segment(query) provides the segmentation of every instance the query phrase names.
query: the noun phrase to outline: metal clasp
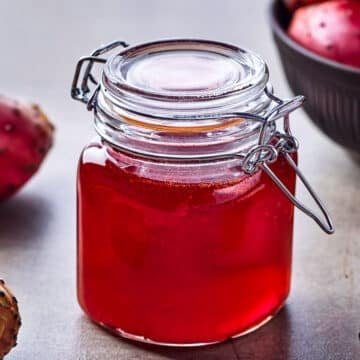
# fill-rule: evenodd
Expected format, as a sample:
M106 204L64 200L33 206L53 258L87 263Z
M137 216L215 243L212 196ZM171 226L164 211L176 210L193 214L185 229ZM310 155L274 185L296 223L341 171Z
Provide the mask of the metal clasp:
M275 174L270 168L266 162L260 165L261 169L277 184L280 189L295 206L303 212L314 220L320 227L324 231L329 234L333 234L335 230L332 221L328 212L324 205L318 196L296 164L289 154L285 152L284 156L290 165L294 170L309 193L319 208L324 217L325 221L323 220L315 213L298 199L288 190L284 184Z
M243 168L246 173L251 174L260 168L271 178L290 201L299 209L314 220L325 233L331 234L335 231L333 223L326 208L297 165L290 154L298 150L298 143L295 137L292 136L289 123L289 113L300 107L304 101L304 97L298 96L293 99L284 101L275 97L268 87L266 91L269 97L278 104L263 118L263 122L259 137L259 143L248 151L243 158ZM319 217L316 213L294 196L291 192L279 178L271 169L269 165L277 159L279 155L283 156L296 173L314 201L319 208L324 220ZM276 132L271 139L265 141L266 130L270 122L282 117L284 120L284 133Z
M100 85L91 72L93 67L94 63L101 63L103 64L108 60L103 58L99 58L99 56L112 50L116 48L120 47L124 48L129 46L126 42L122 41L114 41L95 50L90 56L82 57L78 62L76 67L74 76L71 88L71 95L73 99L80 101L86 104L89 111L91 111L95 107L97 95L100 89ZM79 87L79 79L82 68L85 63L87 63L87 66L85 70L81 81L81 85ZM92 92L89 86L89 81L96 87Z

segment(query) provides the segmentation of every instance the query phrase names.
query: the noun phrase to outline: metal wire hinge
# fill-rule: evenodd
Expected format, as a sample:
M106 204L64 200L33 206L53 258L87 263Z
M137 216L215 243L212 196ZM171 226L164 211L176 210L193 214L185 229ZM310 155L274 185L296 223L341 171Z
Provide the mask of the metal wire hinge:
M80 101L86 104L89 111L91 111L95 107L97 95L100 89L100 85L91 72L93 67L94 63L106 63L107 59L98 57L101 55L106 53L119 47L123 48L128 47L127 43L123 41L116 41L109 44L103 46L95 50L90 56L82 57L78 62L76 67L74 76L71 88L71 95L73 99ZM82 68L85 63L87 63L86 69L85 69L80 86L79 85L79 79L82 69ZM92 92L89 86L89 82L93 84L95 88Z
M291 154L297 151L299 145L295 137L292 136L289 123L289 113L302 105L304 97L298 96L291 100L284 101L277 98L272 94L268 92L268 96L272 98L278 105L269 112L263 119L263 124L260 133L258 145L254 146L244 155L242 166L245 172L252 175L259 167L270 177L289 200L299 209L315 221L320 227L324 231L329 234L335 233L334 226L328 211L291 156ZM284 157L301 181L318 207L323 217L323 219L297 198L291 192L272 170L269 165L277 160L280 154ZM269 140L265 140L266 129L273 120L278 117L283 115L284 123L284 133L276 132Z

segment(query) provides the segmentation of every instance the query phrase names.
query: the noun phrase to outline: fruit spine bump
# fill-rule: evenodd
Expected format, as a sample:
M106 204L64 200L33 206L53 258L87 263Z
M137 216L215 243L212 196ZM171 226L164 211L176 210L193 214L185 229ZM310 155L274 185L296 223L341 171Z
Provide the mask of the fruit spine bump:
M16 299L8 288L5 284L3 280L0 280L0 359L2 359L16 344L18 332L21 325L21 320Z
M18 101L4 96L0 96L0 166L1 170L0 177L0 200L5 199L11 196L25 184L39 168L46 155L53 143L53 138L54 128L46 116L37 105L23 101Z

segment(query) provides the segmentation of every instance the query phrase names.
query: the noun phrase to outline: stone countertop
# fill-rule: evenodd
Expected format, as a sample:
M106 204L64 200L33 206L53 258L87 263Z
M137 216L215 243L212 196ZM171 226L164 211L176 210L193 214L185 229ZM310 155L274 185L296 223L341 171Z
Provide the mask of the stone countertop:
M90 115L80 103L71 102L69 91L76 60L100 44L121 38L131 43L166 37L188 37L209 38L231 42L255 50L265 58L270 68L272 81L279 96L285 97L290 95L270 33L266 19L267 0L239 1L232 0L216 1L117 0L104 2L91 0L65 1L54 2L42 0L22 2L5 0L0 3L0 41L3 50L0 60L1 92L35 100L42 105L57 127L56 144L42 169L18 195L6 202L0 204L0 273L18 297L23 320L17 347L5 358L10 360L125 359L203 359L252 360L311 359L355 360L360 358L360 234L360 168L348 153L321 134L301 110L292 117L293 131L301 142L300 165L331 211L337 228L336 235L327 236L309 219L300 213L296 212L292 291L286 306L272 321L253 334L215 346L192 349L168 349L135 344L110 335L90 322L83 314L76 302L75 287L75 180L77 159L82 148L94 134ZM299 186L298 194L303 197L305 192Z

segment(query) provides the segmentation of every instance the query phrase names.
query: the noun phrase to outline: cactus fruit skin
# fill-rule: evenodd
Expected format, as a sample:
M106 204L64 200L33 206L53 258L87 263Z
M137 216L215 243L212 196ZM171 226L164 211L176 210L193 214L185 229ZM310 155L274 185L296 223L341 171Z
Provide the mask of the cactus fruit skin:
M356 0L334 0L319 4L311 5L297 9L294 14L288 30L289 36L306 48L318 54L335 61L356 67L360 67L360 1Z
M38 105L36 105L22 101L22 102L0 95L0 200L5 199L14 194L38 169L47 153L52 146L53 140L54 127L49 121Z
M18 332L21 325L21 320L16 299L5 285L4 281L0 279L0 359L2 359L16 344Z

